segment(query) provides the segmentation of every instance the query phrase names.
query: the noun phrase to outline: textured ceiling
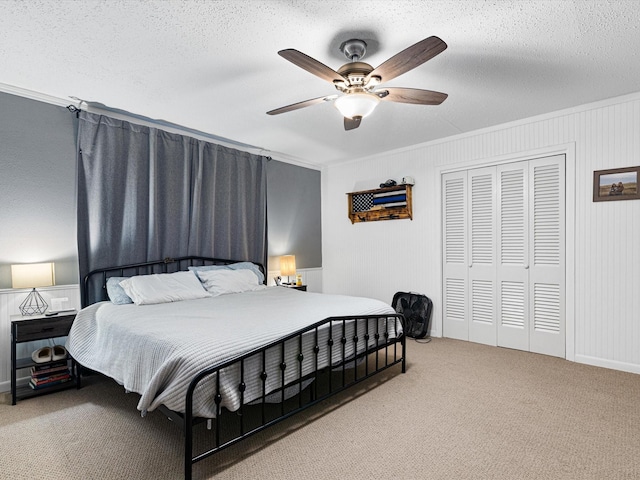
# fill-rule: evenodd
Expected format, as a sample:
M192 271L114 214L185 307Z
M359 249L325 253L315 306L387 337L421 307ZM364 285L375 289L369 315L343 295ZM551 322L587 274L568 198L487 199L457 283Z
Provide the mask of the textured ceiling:
M264 149L275 157L319 166L417 144L544 113L640 91L640 1L596 1L588 0L334 1L83 0L0 0L0 83L61 98L76 97ZM337 70L346 60L337 47L348 38L363 38L369 46L365 61L375 67L404 48L434 34L448 43L448 49L430 61L383 85L436 90L450 94L441 106L421 106L382 102L357 130L345 132L341 116L329 102L276 116L265 115L266 111L303 100L336 93L334 87L276 55L280 49L295 48Z

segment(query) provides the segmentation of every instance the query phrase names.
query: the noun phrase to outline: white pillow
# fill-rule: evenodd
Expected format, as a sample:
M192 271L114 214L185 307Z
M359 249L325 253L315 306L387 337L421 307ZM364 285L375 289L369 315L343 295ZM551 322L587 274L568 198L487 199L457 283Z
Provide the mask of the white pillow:
M198 276L204 285L205 289L214 296L217 296L230 293L239 293L247 291L258 290L265 287L259 283L259 279L253 271L244 269L238 270L213 270L197 271Z
M123 288L125 292L133 301L137 305L165 303L185 300L202 298L212 296L204 288L194 273L188 271L165 274L158 274L135 276L121 281L120 284Z
M190 266L189 265L188 270L196 272L212 270L225 270L229 269L233 270L242 269L248 269L254 272L258 278L260 284L264 283L264 275L260 269L257 265L251 262L239 262L223 265Z

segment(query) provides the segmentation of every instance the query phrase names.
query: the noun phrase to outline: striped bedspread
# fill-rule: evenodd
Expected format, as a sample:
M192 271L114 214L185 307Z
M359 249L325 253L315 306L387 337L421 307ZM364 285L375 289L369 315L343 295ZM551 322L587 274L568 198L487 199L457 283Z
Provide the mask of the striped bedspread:
M278 287L266 287L256 291L157 305L115 305L109 302L101 302L87 307L79 312L69 334L66 346L70 354L83 366L111 377L127 389L141 395L137 408L144 413L161 405L178 412L184 412L186 391L192 378L204 368L217 365L326 318L335 316L393 314L394 310L384 302L367 298L319 294ZM239 408L241 399L237 387L240 380L239 367L228 367L221 372L222 406L232 411ZM194 394L194 415L213 419L215 412L213 380L209 379L199 385ZM248 403L262 394L262 384L258 379L262 366L259 357L251 357L245 366L245 383L244 402ZM303 350L310 353L302 363L291 361L292 367L287 369L286 383L302 374L311 373L315 367L311 351L315 342L311 334L305 340ZM281 387L281 376L277 373L283 356L279 350L267 353L268 389ZM334 322L332 337L341 336L342 325ZM329 351L320 353L320 362L328 365ZM390 328L391 337L395 336L395 323L391 321L389 327L381 324L380 328ZM340 358L341 351L332 352L334 362ZM292 345L291 352L300 348ZM321 334L328 338L328 331Z

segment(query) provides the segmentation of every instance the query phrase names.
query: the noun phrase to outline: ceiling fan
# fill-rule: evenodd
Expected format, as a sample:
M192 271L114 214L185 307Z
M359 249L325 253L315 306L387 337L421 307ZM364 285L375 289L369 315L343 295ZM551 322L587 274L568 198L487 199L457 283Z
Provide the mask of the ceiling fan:
M341 50L351 62L342 66L336 71L318 61L295 49L287 49L279 51L279 55L307 71L333 84L338 91L342 93L306 100L269 111L268 115L276 115L325 102L332 101L343 116L345 130L352 130L359 127L362 119L371 113L380 101L387 101L423 105L439 105L447 98L447 94L428 90L394 87L380 87L381 83L392 79L426 62L446 49L446 43L436 36L431 36L409 47L395 55L374 69L371 65L360 61L366 53L366 42L356 39L348 40L341 45Z

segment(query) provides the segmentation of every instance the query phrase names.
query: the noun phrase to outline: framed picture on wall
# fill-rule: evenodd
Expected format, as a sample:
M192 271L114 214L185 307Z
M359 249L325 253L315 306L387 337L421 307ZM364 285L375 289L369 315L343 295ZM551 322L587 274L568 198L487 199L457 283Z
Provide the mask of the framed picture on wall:
M640 177L640 166L635 167L619 168L606 170L594 171L593 188L593 202L640 199L640 192L638 186L638 181Z

